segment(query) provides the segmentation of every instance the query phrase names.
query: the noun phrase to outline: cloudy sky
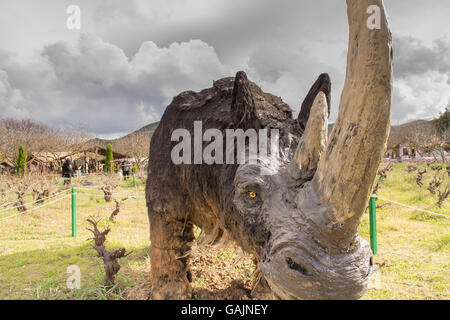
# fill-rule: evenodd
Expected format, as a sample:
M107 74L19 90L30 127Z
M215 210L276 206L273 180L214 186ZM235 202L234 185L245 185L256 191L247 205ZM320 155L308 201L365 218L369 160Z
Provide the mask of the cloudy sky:
M336 118L340 94L344 81L348 31L345 0L243 0L239 1L219 0L39 0L0 0L0 117L31 118L53 126L61 126L81 123L87 125L94 135L105 137L116 137L158 120L173 96L184 90L199 90L211 86L213 80L245 70L250 78L265 90L281 97L296 111L311 85L321 72L329 73L333 82L332 109L331 122ZM450 0L385 0L394 38L395 76L393 123L397 124L416 119L429 119L437 115L450 103L450 24L448 20ZM69 15L66 11L69 5L77 5L81 10L81 30L69 30L66 25Z

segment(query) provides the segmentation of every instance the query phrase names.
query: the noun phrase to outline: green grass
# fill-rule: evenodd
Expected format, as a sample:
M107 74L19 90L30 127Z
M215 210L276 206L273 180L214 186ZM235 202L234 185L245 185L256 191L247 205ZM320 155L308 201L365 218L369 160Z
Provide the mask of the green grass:
M128 199L114 222L110 222L108 218L114 206L114 203L106 203L99 191L79 189L77 197L77 218L78 222L77 237L71 237L71 202L70 197L49 206L0 222L0 299L122 299L124 290L136 285L147 277L146 273L136 271L147 267L149 261L148 254L149 241L148 232L148 221L143 191L144 187L138 180L138 189L139 199ZM86 219L92 215L103 218L100 227L111 226L111 231L107 238L106 246L109 250L123 247L132 252L130 255L120 260L121 269L116 278L117 287L113 291L103 287L104 270L102 261L97 256L87 239L91 237ZM66 269L71 265L78 265L81 272L81 290L67 290L66 282L69 276ZM116 191L122 193L135 194L135 188L128 182L123 182ZM12 210L0 213L0 219L18 212ZM28 196L26 201L33 201L32 197Z
M77 213L78 221L78 234L76 238L71 238L71 211L69 198L43 208L0 222L0 299L128 299L132 290L150 286L149 229L144 196L144 186L137 178L139 199L127 199L114 223L107 220L115 204L106 202L98 191L78 189ZM450 236L448 219L389 204L377 210L378 250L375 260L378 269L374 274L372 282L363 299L450 299L449 266ZM424 178L424 185L421 189L415 184L416 173L406 173L406 164L396 164L383 182L378 194L383 197L442 214L450 214L449 199L440 209L436 205L437 197L425 189L436 172L429 169ZM209 255L206 262L199 262L194 269L195 278L193 285L202 288L216 288L215 278L218 273L223 277L229 272L245 282L252 280L250 259L240 260L239 253L228 248L216 248ZM113 290L103 287L104 270L102 260L98 258L87 239L91 237L86 220L91 215L102 217L101 227L111 226L111 231L107 238L106 247L112 249L123 247L133 253L120 260L121 268L116 278L116 286ZM66 269L71 265L78 265L81 271L81 290L67 290L66 282L69 276ZM369 219L366 211L359 231L363 238L369 239ZM131 179L119 186L116 192L136 194ZM0 219L16 212L12 210L7 212L0 212ZM445 172L440 171L442 178L449 182ZM382 199L377 201L378 205L385 203ZM32 197L28 196L26 201L33 201ZM196 234L200 235L200 229L196 228ZM15 198L10 194L10 201ZM147 296L137 295L142 298Z
M378 253L375 257L375 263L380 267L363 299L450 299L450 277L449 279L450 261L449 249L450 233L449 224L450 220L442 217L416 211L392 204L377 209ZM382 182L382 186L378 193L382 197L434 212L449 215L450 211L449 199L445 201L441 209L436 206L437 196L430 193L427 188L434 175L439 174L443 180L443 184L450 182L445 169L438 173L429 169L424 176L422 189L416 183L416 172L407 173L406 168L408 164L395 164L394 170L388 173L387 179ZM369 239L369 224L368 213L365 213L359 232L364 238ZM377 204L385 204L384 200L377 200ZM421 169L426 168L426 164L420 164Z

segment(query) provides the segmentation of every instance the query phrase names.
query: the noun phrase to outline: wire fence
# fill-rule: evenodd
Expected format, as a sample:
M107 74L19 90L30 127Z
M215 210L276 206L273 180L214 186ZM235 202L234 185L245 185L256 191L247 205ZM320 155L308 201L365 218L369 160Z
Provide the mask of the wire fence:
M71 194L67 194L67 195L46 203L39 206L34 207L30 209L20 212L17 213L0 219L0 221L8 220L9 219L23 214L29 212L36 210L40 208L45 207L49 205L57 202L69 197L71 197Z
M16 205L12 207L7 207L0 210L0 213L6 212L14 209L23 208L36 203L40 203L43 201L50 199L54 199L54 200L32 208L11 215L0 219L1 222L23 214L29 212L36 210L65 199L74 195L72 192L61 197L57 198L56 197L72 190L68 188L47 197L38 199L34 201ZM103 198L106 196L111 196L124 195L135 198L139 207L139 199L145 199L145 196L140 196L136 184L134 184L134 190L115 192L112 190L112 195L106 194L104 189L96 187L82 186L75 187L79 192L76 193L77 196L86 197L94 197ZM384 201L416 211L423 212L432 215L438 216L449 219L450 215L443 214L416 207L373 194L371 198L379 199ZM16 201L9 202L8 204L17 203L17 199ZM1 206L7 205L6 203Z
M0 222L22 215L47 206L73 196L74 195L69 187L57 193L55 193L47 197L37 199L33 201L5 208L3 207L12 204L16 204L18 200L13 201L3 204L0 213L3 213L12 210L29 206L38 203L42 202L49 199L54 199L41 205L10 215L6 217L0 218ZM75 187L82 192L77 192L75 196L80 196L99 197L101 198L105 197L105 193L101 188L91 187L81 186L83 187ZM139 206L139 199L144 199L146 196L139 196L137 185L134 185L134 190L117 192L112 191L112 196L121 195L126 195L136 199ZM68 192L70 193L58 198L56 197ZM101 193L93 193L96 191Z
M103 194L88 193L82 192L84 193L78 193L77 191L77 196L87 196L92 197L103 198L106 196ZM136 196L132 193L113 193L112 197L113 196L120 195L133 196L134 198L141 199L145 199L145 196L140 196L136 195Z
M77 187L77 191L78 190L83 192L77 192L77 195L87 195L97 197L104 197L105 195L104 191L102 189L96 188ZM138 198L145 198L145 196L140 196L138 195L139 191L138 192L137 186L135 186L135 190L131 191L124 191L116 192L112 190L111 191L113 196L120 195L128 195L126 196L135 195L137 199ZM94 191L102 192L100 193L93 193L91 192L96 192ZM86 190L90 192L83 191Z
M56 197L56 196L64 193L70 191L70 189L65 189L65 190L47 197L38 199L32 202L30 202L26 203L11 207L3 208L5 209L0 210L0 213L8 211L14 209L37 203L48 199ZM15 203L18 201L13 201L9 203Z
M10 207L8 206L17 202L17 200L14 201L12 201L4 203L0 205L0 209L6 207Z
M16 193L16 191L1 191L0 194L4 195L4 196Z
M440 216L446 218L450 218L450 215L449 215L438 213L423 209L412 206L402 203L392 200L386 198L378 195L373 195L370 197L382 200L401 206L417 211L419 211L433 215Z

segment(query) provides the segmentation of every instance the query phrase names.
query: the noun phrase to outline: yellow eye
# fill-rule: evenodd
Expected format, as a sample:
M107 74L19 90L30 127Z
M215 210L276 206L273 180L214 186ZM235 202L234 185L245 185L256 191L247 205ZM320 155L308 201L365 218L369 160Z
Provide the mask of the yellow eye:
M249 192L249 197L253 199L257 197L257 194L254 192Z

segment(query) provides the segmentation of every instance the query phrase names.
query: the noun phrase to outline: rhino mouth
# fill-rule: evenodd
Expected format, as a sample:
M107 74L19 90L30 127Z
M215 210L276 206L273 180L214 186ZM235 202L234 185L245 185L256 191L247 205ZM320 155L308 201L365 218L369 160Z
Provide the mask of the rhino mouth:
M276 251L263 261L261 265L262 273L275 295L281 299L303 299L307 300L314 299L355 299L360 298L366 289L373 269L373 256L368 252L366 243L363 240L359 249L353 253L349 254L341 254L336 256L322 255L313 255L307 250L301 246L279 246Z

